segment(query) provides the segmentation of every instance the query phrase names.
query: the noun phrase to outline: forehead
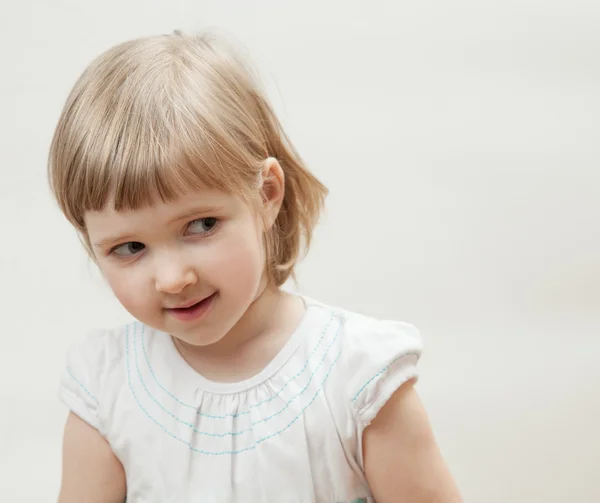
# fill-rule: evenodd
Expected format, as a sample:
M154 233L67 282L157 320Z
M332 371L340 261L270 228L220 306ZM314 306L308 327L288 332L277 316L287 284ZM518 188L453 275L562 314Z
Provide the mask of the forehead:
M149 205L138 209L115 210L113 201L109 200L102 210L85 212L84 217L86 228L89 234L112 235L125 232L135 232L153 227L169 225L186 216L198 213L240 210L245 204L241 197L214 189L202 188L185 192L173 200L166 202L157 199Z

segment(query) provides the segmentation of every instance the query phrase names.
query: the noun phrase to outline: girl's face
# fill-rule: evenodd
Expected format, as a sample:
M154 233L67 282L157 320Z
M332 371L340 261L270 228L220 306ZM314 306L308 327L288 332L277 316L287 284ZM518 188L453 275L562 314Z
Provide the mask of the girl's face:
M86 212L85 221L90 241L99 266L114 293L127 311L138 320L194 346L205 346L219 341L233 328L260 293L266 282L265 257L263 242L263 220L239 197L209 188L183 194L177 201L168 203L159 202L142 210L114 212L108 204L106 210ZM280 205L276 201L270 210L276 215Z

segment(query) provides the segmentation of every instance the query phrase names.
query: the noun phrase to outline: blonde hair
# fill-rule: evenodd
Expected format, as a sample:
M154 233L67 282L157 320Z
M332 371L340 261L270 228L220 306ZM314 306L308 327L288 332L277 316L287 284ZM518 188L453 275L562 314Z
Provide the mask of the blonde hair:
M281 210L274 225L265 235L268 277L279 287L291 275L301 252L308 250L313 230L322 209L327 190L307 169L291 143L245 62L221 40L210 34L189 36L176 32L172 35L148 37L125 42L110 49L93 61L78 80L69 96L59 120L51 145L48 170L51 188L62 211L78 231L90 256L94 256L84 222L84 212L100 210L110 201L116 211L141 208L159 200L166 202L174 200L184 191L204 185L251 199L259 196L261 172L266 158L273 157L281 164L285 177L285 193Z

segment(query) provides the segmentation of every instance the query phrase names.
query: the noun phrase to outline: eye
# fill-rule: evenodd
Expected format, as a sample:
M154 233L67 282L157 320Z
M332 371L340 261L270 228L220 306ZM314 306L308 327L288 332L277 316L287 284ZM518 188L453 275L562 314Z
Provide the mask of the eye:
M139 242L129 242L120 245L112 249L110 253L122 258L133 256L141 251L145 248L145 245Z
M211 232L216 226L218 222L217 218L211 217L206 217L208 218L203 218L192 221L188 226L188 232L192 234L205 234Z

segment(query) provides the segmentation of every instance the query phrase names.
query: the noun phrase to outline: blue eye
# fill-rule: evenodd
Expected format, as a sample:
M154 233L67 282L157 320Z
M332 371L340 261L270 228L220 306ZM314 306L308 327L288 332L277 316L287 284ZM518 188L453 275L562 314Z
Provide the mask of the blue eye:
M188 227L188 231L192 234L204 234L209 232L214 229L218 222L217 218L211 217L194 220L190 223Z
M141 251L145 248L145 245L139 242L129 242L120 245L116 247L111 250L111 254L113 254L121 258L133 256Z

